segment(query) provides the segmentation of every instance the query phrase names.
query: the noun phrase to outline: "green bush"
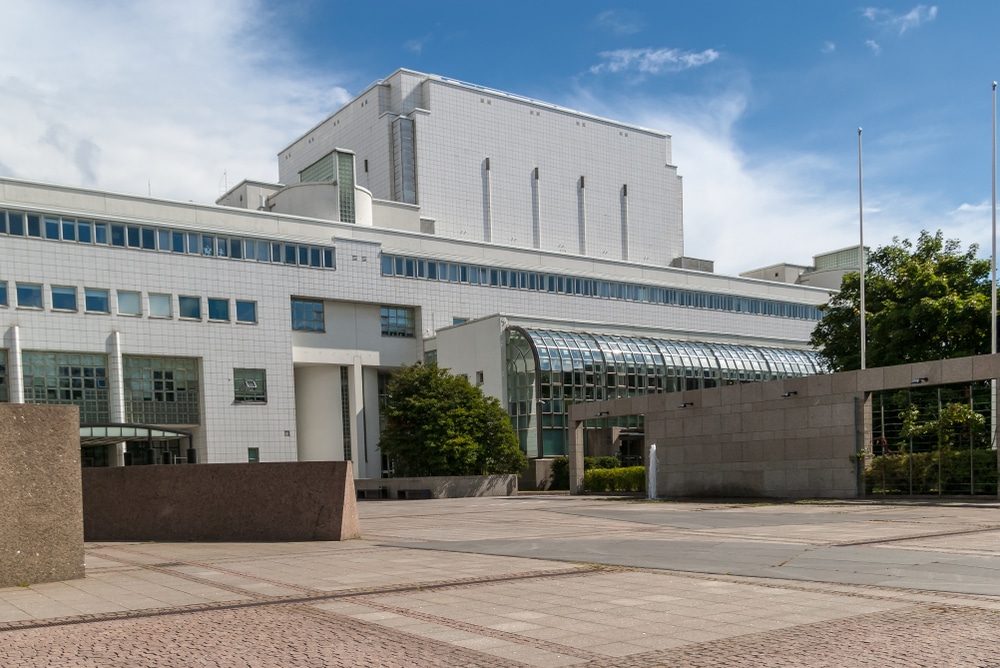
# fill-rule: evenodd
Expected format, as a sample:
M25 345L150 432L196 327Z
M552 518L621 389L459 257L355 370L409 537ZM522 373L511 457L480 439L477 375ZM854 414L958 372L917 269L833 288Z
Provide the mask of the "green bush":
M594 469L586 470L584 474L584 490L592 492L640 492L645 491L645 483L646 469L642 465L632 467L626 467L603 469Z
M550 490L569 490L569 460L567 456L561 456L553 459L551 468L550 479Z
M621 465L619 459L614 456L601 456L597 457L584 457L584 470L595 469L610 469L619 468Z
M567 456L561 456L553 459L550 475L550 490L569 490L569 460ZM584 457L584 467L585 471L593 469L616 469L620 467L620 463L617 457L613 456L603 456L599 457Z
M976 494L996 495L997 491L997 452L987 449L972 450L972 468L970 480L970 459L969 450L946 450L937 451L880 455L873 458L865 472L866 491L871 494L910 494L912 469L912 494L969 494L971 489Z

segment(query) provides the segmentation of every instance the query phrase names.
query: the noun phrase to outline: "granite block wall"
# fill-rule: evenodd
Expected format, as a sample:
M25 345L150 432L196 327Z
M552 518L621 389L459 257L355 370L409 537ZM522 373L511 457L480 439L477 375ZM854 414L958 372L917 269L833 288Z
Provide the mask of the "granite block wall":
M140 466L84 469L83 474L83 529L87 540L223 541L293 541L346 540L360 536L354 485L350 462L278 462L272 463Z
M84 541L80 459L79 422L77 407L9 404L0 403L0 587L82 578L84 574Z

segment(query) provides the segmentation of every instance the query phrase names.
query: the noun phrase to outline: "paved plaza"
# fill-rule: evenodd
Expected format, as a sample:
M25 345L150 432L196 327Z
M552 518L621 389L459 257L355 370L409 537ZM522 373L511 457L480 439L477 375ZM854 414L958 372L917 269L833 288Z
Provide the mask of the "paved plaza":
M622 668L637 666L1000 666L1000 503L871 502L762 504L670 503L559 496L497 498L366 502L358 504L363 539L336 543L87 543L85 579L0 589L0 666L568 666Z

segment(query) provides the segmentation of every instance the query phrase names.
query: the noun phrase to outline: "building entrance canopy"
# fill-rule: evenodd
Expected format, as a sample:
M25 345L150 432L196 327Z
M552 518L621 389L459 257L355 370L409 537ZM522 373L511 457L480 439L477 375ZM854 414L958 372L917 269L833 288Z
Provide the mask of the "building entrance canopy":
M172 441L180 439L186 439L190 442L192 434L186 431L148 425L128 424L95 424L91 425L82 425L79 430L82 447L108 445L124 442L138 442L149 443L163 441Z

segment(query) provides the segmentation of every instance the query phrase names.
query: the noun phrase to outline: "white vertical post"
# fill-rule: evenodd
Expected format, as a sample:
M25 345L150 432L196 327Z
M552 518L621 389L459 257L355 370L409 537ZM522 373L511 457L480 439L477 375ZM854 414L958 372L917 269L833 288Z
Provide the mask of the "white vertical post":
M650 445L648 458L647 481L647 498L651 500L657 498L657 447L655 442Z
M112 423L126 423L124 377L121 338L120 331L114 330L109 339L108 373L109 393L109 418ZM125 466L126 442L120 442L112 446L115 457L113 466ZM193 443L188 446L193 448Z
M859 231L860 235L859 248L860 282L860 347L861 355L860 366L862 370L866 369L866 320L865 287L866 260L864 246L863 207L862 166L862 128L858 127L858 169L859 191Z
M11 344L8 353L8 367L9 401L14 404L21 404L25 403L25 395L23 381L23 370L21 346L20 333L18 325L12 325L10 329L10 338Z

